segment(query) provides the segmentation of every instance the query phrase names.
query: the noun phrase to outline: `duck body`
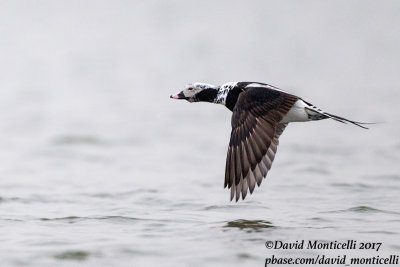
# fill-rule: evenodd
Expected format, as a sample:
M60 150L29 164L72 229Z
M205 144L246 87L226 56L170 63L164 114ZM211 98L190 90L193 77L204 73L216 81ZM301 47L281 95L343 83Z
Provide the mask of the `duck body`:
M343 123L351 123L363 128L362 123L353 121L325 112L300 98L268 84L256 82L230 82L220 86L216 86L203 83L196 83L190 84L182 91L170 97L176 99L185 99L190 102L209 102L223 105L233 112L231 121L232 129L227 156L225 172L225 187L231 188L231 201L234 197L238 201L241 195L243 200L249 190L252 194L257 183L258 187L266 176L272 165L277 149L280 136L288 124L292 122L304 122L330 118Z

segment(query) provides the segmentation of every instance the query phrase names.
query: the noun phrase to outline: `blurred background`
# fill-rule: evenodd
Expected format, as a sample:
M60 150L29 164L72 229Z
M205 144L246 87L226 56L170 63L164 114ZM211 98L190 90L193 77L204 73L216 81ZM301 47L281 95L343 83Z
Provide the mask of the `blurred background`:
M78 264L84 266L189 266L261 266L270 255L314 256L320 252L333 257L347 253L369 256L399 253L400 213L400 142L399 135L400 1L336 1L33 1L0 1L0 256L3 266L66 266ZM280 145L273 167L263 185L244 201L230 204L228 190L223 189L226 150L229 142L231 112L222 106L171 100L169 96L195 80L218 85L233 81L256 81L269 83L301 97L326 111L358 121L381 122L367 130L329 120L289 125L280 139ZM263 244L268 240L296 241L301 240L348 240L384 242L380 251L268 251Z

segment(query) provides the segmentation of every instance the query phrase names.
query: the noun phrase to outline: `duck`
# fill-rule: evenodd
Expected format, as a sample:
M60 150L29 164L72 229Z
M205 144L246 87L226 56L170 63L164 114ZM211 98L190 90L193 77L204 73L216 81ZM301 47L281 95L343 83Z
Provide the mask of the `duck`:
M256 184L259 187L271 168L276 154L279 142L279 138L289 123L294 122L303 122L330 119L343 123L349 123L365 129L367 123L358 122L325 112L314 105L295 95L291 94L269 84L257 82L231 82L218 86L200 82L196 82L187 85L182 91L169 97L173 99L186 100L191 103L198 102L206 102L220 104L232 111L231 123L232 129L226 159L224 188L230 189L230 202L235 198L237 203L240 198L245 199L248 192L253 193Z

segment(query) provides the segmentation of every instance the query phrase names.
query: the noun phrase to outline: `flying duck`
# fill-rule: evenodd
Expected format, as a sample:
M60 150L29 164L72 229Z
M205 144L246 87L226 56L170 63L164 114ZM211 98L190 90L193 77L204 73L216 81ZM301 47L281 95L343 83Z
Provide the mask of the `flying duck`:
M353 121L325 112L299 97L283 91L273 86L264 83L254 82L231 82L218 86L197 82L188 85L180 92L169 97L176 99L184 99L190 102L210 102L224 105L233 112L231 122L232 130L227 154L224 186L231 189L230 200L236 197L236 203L240 198L240 194L244 200L248 191L252 194L256 185L260 185L270 169L276 153L279 142L279 138L289 122L300 122L320 120L329 118L344 123L350 123L368 130L362 123Z

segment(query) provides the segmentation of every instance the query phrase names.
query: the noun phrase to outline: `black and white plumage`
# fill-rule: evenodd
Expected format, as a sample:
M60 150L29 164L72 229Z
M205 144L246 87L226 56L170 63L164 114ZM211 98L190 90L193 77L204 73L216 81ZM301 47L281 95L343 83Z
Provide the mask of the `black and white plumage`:
M227 155L225 173L225 181L224 186L231 189L231 200L235 197L237 202L241 195L243 200L248 192L253 193L256 183L259 187L272 165L279 142L279 138L289 122L303 122L330 118L343 123L351 123L366 129L361 123L353 121L325 112L300 98L267 84L255 82L232 82L219 86L215 86L203 83L196 83L190 84L181 92L170 97L176 99L185 99L191 102L210 102L222 104L233 112L231 121L232 130Z

